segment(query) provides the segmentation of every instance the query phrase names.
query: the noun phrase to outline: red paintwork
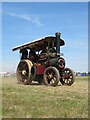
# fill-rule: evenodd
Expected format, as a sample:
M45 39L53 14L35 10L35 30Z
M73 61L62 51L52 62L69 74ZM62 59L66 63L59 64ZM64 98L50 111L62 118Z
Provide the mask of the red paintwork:
M37 74L43 74L45 69L45 67L41 65L37 65Z

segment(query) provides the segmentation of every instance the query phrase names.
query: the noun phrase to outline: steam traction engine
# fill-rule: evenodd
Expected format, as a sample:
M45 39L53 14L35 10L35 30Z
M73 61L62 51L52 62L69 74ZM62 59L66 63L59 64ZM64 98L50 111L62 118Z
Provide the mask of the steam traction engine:
M13 51L18 50L20 50L21 55L21 59L17 67L17 79L19 83L27 85L32 83L32 81L38 81L39 84L41 84L43 83L49 86L56 86L58 83L60 81L62 85L69 85L69 86L73 84L74 82L74 75L73 71L69 68L65 68L65 62L64 58L60 57L63 55L60 52L60 46L62 46L66 43L60 38L60 34L59 32L55 34L55 38L54 36L48 36L34 41L23 45L18 46L14 48L13 47Z

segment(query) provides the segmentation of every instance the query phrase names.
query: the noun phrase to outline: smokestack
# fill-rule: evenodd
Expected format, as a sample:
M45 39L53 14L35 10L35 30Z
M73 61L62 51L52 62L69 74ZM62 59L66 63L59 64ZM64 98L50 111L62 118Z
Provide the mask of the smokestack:
M57 56L60 56L60 37L61 33L57 32L56 34L55 32L56 38L56 52Z

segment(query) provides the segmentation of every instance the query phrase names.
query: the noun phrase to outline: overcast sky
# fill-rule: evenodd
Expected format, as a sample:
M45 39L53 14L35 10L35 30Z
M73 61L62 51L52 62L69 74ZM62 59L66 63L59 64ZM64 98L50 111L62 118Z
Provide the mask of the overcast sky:
M69 67L75 71L86 72L88 71L88 3L83 2L79 3L69 3L71 2L65 3L60 3L62 2L56 3L43 3L33 3L29 2L29 3L22 2L20 3L2 3L2 59L2 63L3 71L16 71L17 64L19 63L20 58L19 51L13 52L12 53L12 48L18 45L23 44L36 39L46 36L51 35L55 36L56 31L61 32L61 38L65 40L65 46L61 47L61 51L64 55L64 57L66 61L66 67Z

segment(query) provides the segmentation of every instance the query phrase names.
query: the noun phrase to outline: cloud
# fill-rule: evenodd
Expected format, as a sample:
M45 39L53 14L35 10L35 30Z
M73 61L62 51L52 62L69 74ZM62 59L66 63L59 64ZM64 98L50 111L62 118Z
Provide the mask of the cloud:
M33 16L22 14L9 13L7 13L8 15L12 17L16 17L22 19L33 23L39 26L43 26L43 25L40 21L40 20L37 16Z

